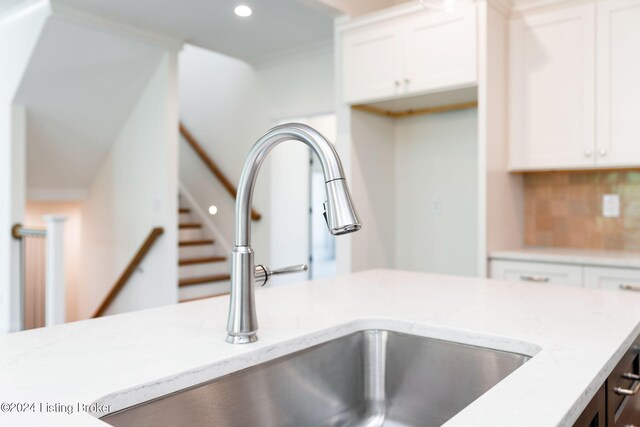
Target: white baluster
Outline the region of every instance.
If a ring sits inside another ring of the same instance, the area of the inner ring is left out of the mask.
[[[65,298],[64,252],[64,228],[65,216],[47,215],[43,217],[47,224],[46,248],[45,321],[46,326],[64,323],[66,315]]]

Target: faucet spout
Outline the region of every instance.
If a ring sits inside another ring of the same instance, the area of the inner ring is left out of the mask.
[[[296,140],[304,143],[312,149],[319,159],[323,171],[327,193],[327,202],[325,202],[325,218],[330,231],[334,236],[357,231],[361,228],[361,223],[353,205],[340,159],[333,145],[316,130],[304,124],[291,123],[274,127],[256,142],[250,151],[241,174],[236,201],[236,217],[235,244],[231,258],[231,291],[227,343],[251,343],[257,340],[256,332],[258,328],[255,307],[255,272],[254,253],[251,247],[251,212],[253,192],[258,172],[265,158],[274,147],[287,140]]]

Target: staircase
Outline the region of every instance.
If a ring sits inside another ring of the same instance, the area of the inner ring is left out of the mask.
[[[229,294],[230,282],[230,276],[227,255],[206,230],[190,207],[186,206],[183,197],[179,197],[179,258],[178,262],[179,268],[179,302],[186,302],[216,296]]]
[[[199,207],[187,188],[181,187],[179,199],[179,302],[186,302],[216,296],[225,295],[230,292],[230,284],[229,263],[227,258],[232,248],[223,242],[217,244],[213,236],[217,233],[216,225],[210,222],[204,211]],[[229,195],[235,199],[237,192],[236,188],[222,170],[184,125],[180,122],[179,130],[182,137],[191,147],[204,165],[219,182]],[[259,221],[262,215],[253,208],[251,214],[252,221]],[[209,223],[209,227],[203,226],[203,222]]]

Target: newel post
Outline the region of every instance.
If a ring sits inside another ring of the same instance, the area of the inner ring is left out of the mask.
[[[66,218],[65,216],[47,215],[42,218],[46,221],[47,226],[46,245],[46,264],[45,287],[45,322],[46,326],[64,323],[66,318],[65,295],[64,252],[64,225]]]

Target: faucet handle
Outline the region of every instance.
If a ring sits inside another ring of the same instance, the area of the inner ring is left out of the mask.
[[[255,276],[256,284],[263,286],[267,283],[268,279],[273,275],[288,274],[304,272],[308,270],[308,266],[305,264],[300,264],[284,267],[277,269],[272,270],[265,266],[261,264],[255,267]]]

